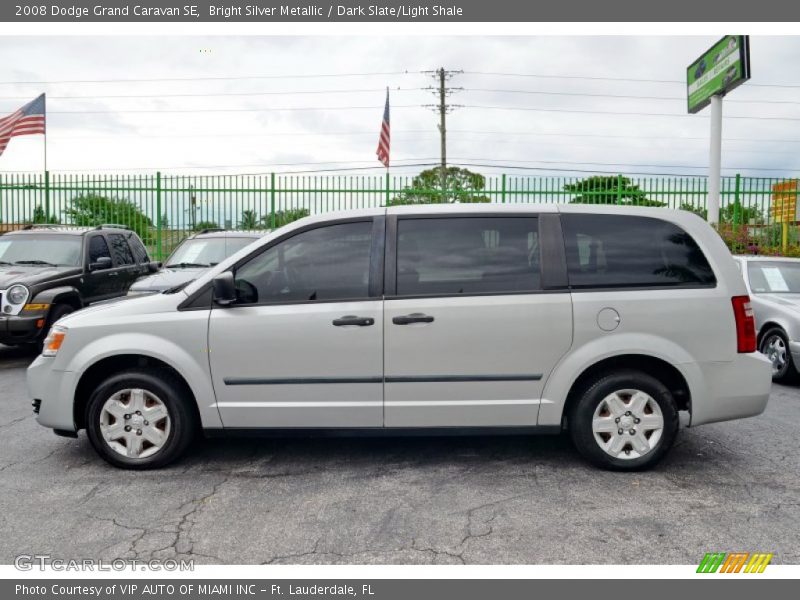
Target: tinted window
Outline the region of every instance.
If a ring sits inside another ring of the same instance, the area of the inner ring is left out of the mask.
[[[368,296],[369,269],[372,222],[358,222],[326,226],[297,234],[256,256],[237,270],[235,279],[241,302],[282,302],[364,298]]]
[[[454,218],[402,219],[398,220],[397,295],[460,294],[532,291],[540,288],[539,252],[537,219],[533,217],[460,217]]]
[[[89,241],[89,263],[96,263],[100,257],[105,257],[112,258],[106,241],[104,237],[100,235],[93,235]]]
[[[131,235],[127,238],[133,253],[136,263],[142,263],[149,262],[149,258],[147,252],[139,238],[135,235]]]
[[[565,240],[570,285],[576,288],[599,287],[634,287],[713,284],[715,280],[713,273],[705,257],[691,236],[675,225],[657,218],[608,215],[562,215],[562,224]]]
[[[112,248],[114,264],[119,265],[129,265],[134,263],[134,259],[129,246],[125,238],[122,234],[108,234],[108,238]]]

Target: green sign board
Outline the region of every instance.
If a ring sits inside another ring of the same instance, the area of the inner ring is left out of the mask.
[[[715,95],[723,95],[735,88],[745,81],[750,78],[749,36],[725,36],[695,61],[687,69],[687,81],[688,113],[695,113],[706,107],[710,102],[711,97]]]

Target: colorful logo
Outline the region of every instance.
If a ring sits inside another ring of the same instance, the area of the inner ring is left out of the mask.
[[[741,552],[737,553],[706,553],[699,565],[696,572],[701,573],[763,573],[765,569],[773,557],[773,553],[754,553]]]

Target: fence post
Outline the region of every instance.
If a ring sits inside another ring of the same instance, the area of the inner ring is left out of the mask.
[[[45,170],[44,174],[45,180],[45,223],[48,223],[50,219],[50,182],[49,171]]]
[[[507,184],[506,173],[502,174],[501,185],[501,203],[505,203],[506,201]]]
[[[617,205],[621,205],[622,203],[622,182],[623,176],[620,174],[618,174],[617,179]]]
[[[270,219],[271,227],[274,231],[276,225],[275,202],[275,190],[276,184],[275,174],[274,171],[271,175],[270,200],[270,210],[271,217]]]
[[[157,171],[156,176],[156,227],[157,231],[156,250],[157,260],[162,261],[162,220],[161,191],[161,175],[160,171]]]
[[[741,176],[738,172],[735,177],[734,202],[733,212],[732,219],[733,217],[734,231],[739,223],[739,219],[744,215],[741,214],[740,195]]]

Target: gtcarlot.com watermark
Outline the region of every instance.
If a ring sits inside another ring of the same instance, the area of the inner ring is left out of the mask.
[[[15,557],[14,565],[17,570],[24,571],[40,570],[59,571],[74,571],[78,572],[87,571],[128,571],[133,570],[148,571],[194,571],[194,559],[166,559],[162,560],[154,559],[148,560],[126,559],[120,558],[109,560],[80,558],[76,559],[72,558],[66,559],[44,554],[22,554]]]

